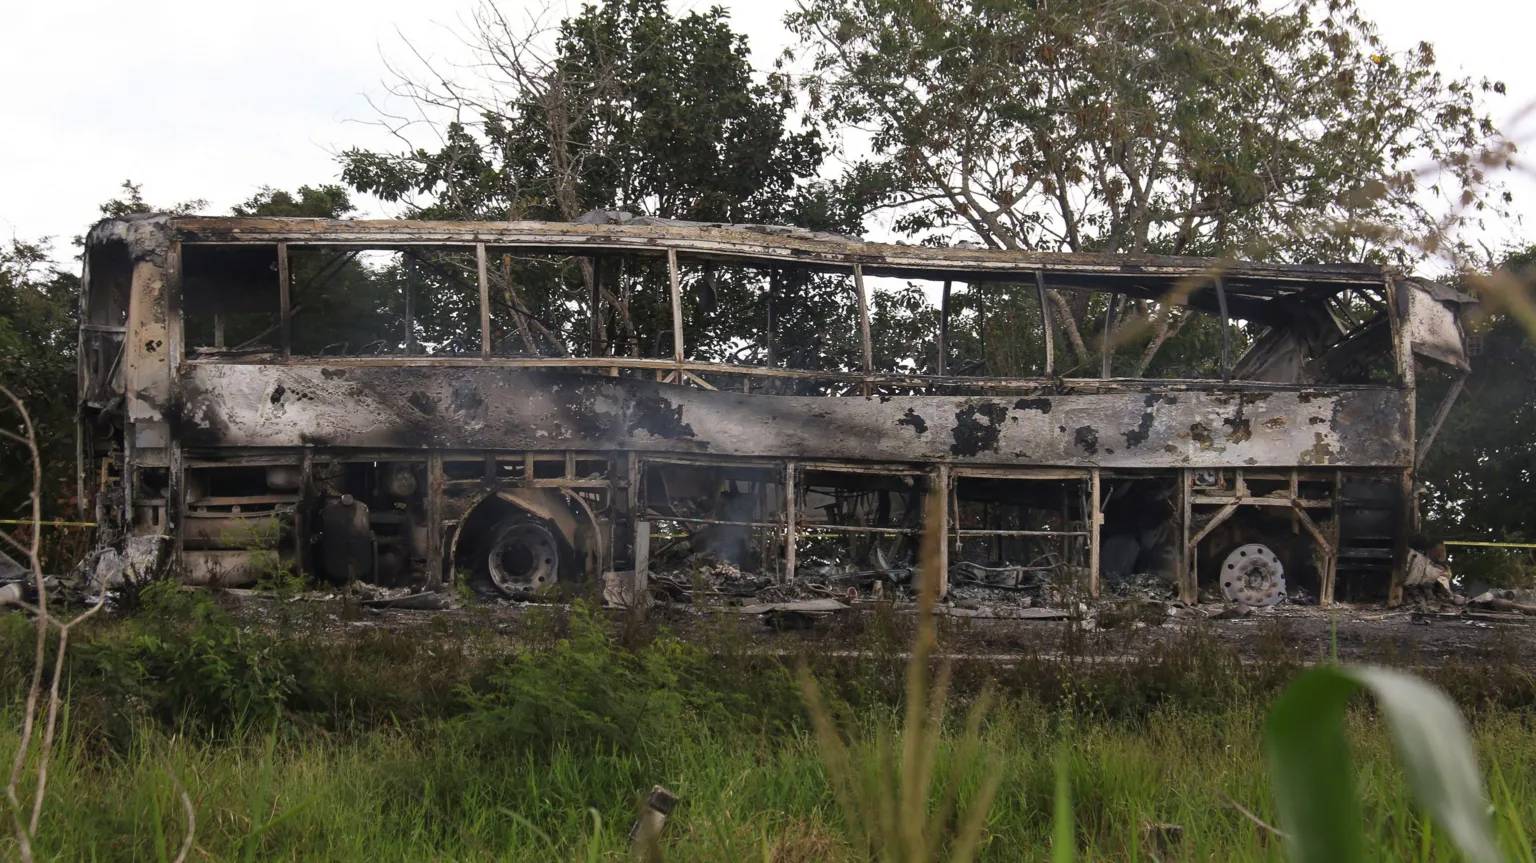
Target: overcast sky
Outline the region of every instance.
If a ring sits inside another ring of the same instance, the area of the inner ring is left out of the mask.
[[[383,56],[403,57],[402,33],[436,57],[458,55],[453,29],[477,0],[273,0],[255,5],[193,0],[52,0],[44,2],[3,1],[0,18],[0,194],[0,239],[54,236],[57,257],[69,255],[68,240],[98,218],[97,205],[112,196],[126,177],[141,183],[151,203],[206,198],[210,213],[223,213],[265,184],[287,188],[336,180],[334,152],[353,146],[389,147],[391,139],[366,122],[375,116],[366,99],[382,95]],[[1360,0],[1394,48],[1430,40],[1445,70],[1504,80],[1510,95],[1491,109],[1536,154],[1536,115],[1513,124],[1518,109],[1536,100],[1536,64],[1530,61],[1530,34],[1536,31],[1536,4],[1525,0],[1462,0],[1454,4],[1424,0]],[[780,21],[794,0],[723,0],[739,30],[748,33],[756,66],[766,69],[788,40]],[[1524,225],[1497,225],[1484,240],[1494,247],[1536,239],[1536,181],[1526,174],[1513,182]],[[677,10],[715,6],[707,0],[677,0]],[[506,0],[504,8],[516,10],[522,0]]]

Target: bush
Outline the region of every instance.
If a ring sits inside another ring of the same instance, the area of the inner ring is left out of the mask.
[[[142,612],[113,637],[81,643],[70,663],[72,686],[104,695],[114,719],[133,719],[136,712],[174,726],[185,724],[207,731],[226,731],[246,723],[271,721],[277,717],[296,686],[291,651],[267,635],[242,629],[203,592],[182,590],[174,582],[160,581],[147,585],[139,598]]]
[[[753,674],[734,674],[709,651],[664,634],[631,651],[611,637],[607,623],[581,602],[573,606],[563,635],[542,648],[520,650],[496,666],[480,686],[459,689],[468,709],[455,723],[474,747],[491,752],[546,751],[561,746],[642,753],[651,742],[667,740],[692,725],[758,731],[793,720],[800,710],[787,674],[777,664]]]
[[[1529,551],[1497,548],[1473,548],[1456,548],[1452,561],[1453,571],[1460,584],[1498,588],[1528,588],[1536,586],[1536,566]]]

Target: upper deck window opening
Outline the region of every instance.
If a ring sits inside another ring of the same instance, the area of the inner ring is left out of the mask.
[[[292,353],[305,356],[477,355],[480,349],[479,290],[474,249],[415,246],[387,249],[332,246],[294,246],[289,248]]]
[[[958,274],[953,279],[881,278],[869,280],[876,370],[885,372],[972,377],[1032,378],[1046,374],[1046,344],[1037,292],[1033,283],[967,282]]]
[[[1274,318],[1268,326],[1248,321],[1234,321],[1234,332],[1240,333],[1242,347],[1237,353],[1233,375],[1236,379],[1299,384],[1387,385],[1396,379],[1390,324],[1384,298],[1378,291],[1351,288],[1331,293],[1274,300]]]
[[[117,328],[126,324],[133,269],[132,261],[127,244],[120,240],[91,245],[88,254],[89,283],[87,288],[86,323]]]
[[[182,312],[185,343],[191,352],[271,351],[280,341],[278,260],[277,245],[235,246],[188,244],[182,247],[181,260]]]
[[[1093,353],[1090,372],[1078,376],[1099,375],[1107,352],[1109,377],[1137,378],[1222,379],[1222,323],[1221,316],[1174,303],[1129,296],[1120,296],[1111,312],[1106,296],[1088,304],[1090,323],[1083,335]],[[1226,323],[1230,362],[1243,355],[1264,326],[1233,315]]]
[[[691,260],[685,257],[678,262],[686,345],[685,358],[695,362],[855,374],[863,371],[857,290],[851,272],[821,272],[789,264],[779,266],[708,260]],[[823,391],[813,380],[797,382],[779,381],[776,386],[810,393]]]
[[[674,336],[669,275],[666,255],[605,252],[583,255],[551,250],[487,246],[487,275],[492,354],[497,356],[668,359],[674,358]]]
[[[531,357],[592,356],[591,298],[587,280],[592,264],[568,254],[513,248],[486,247],[488,309],[490,328],[490,354],[496,356]]]
[[[83,390],[80,395],[86,403],[97,406],[109,403],[121,383],[121,361],[131,293],[133,261],[126,243],[119,241],[92,244],[87,253],[87,275],[80,363],[83,371]]]
[[[287,245],[287,322],[281,321],[280,245],[255,243],[256,234],[187,236],[181,250],[181,317],[189,353],[324,356],[462,356],[679,360],[690,366],[666,378],[736,388],[751,367],[812,374],[764,374],[760,391],[803,394],[892,393],[936,384],[895,380],[896,375],[1036,381],[1044,377],[1249,380],[1270,383],[1392,383],[1395,372],[1383,284],[1325,273],[1241,265],[1197,271],[1169,264],[1078,267],[1072,261],[1041,264],[1038,284],[1026,258],[1017,269],[933,255],[933,266],[881,258],[884,252],[796,257],[779,249],[721,251],[677,238],[650,241],[630,252],[607,246],[436,246],[410,226],[357,246],[317,231],[312,242]],[[92,246],[86,324],[110,328],[125,324],[132,267],[120,242]],[[621,374],[661,374],[650,361]],[[1218,313],[1217,283],[1224,283],[1226,315]],[[862,266],[865,308],[853,274]],[[679,302],[674,320],[673,279]]]
[[[952,292],[947,343],[947,373],[973,377],[1029,378],[1045,374],[1045,336],[1035,285],[1007,283],[976,283]]]

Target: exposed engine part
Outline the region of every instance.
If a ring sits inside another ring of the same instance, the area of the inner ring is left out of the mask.
[[[1283,601],[1286,596],[1283,565],[1277,555],[1267,546],[1259,543],[1251,543],[1237,547],[1228,554],[1221,564],[1220,577],[1223,595],[1228,601],[1254,607],[1268,607]]]
[[[551,587],[559,580],[561,547],[554,534],[544,523],[518,515],[505,520],[492,530],[492,539],[485,550],[485,569],[492,583],[503,594],[514,595]]]

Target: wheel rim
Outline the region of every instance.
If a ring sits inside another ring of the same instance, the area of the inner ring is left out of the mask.
[[[559,560],[559,547],[552,533],[543,525],[533,522],[523,522],[501,529],[487,552],[487,567],[490,579],[497,588],[505,593],[525,592],[552,586],[558,580]]]
[[[1285,598],[1284,566],[1276,555],[1267,545],[1251,543],[1240,546],[1229,553],[1221,565],[1220,576],[1223,594],[1228,601],[1243,603],[1250,606],[1261,607],[1277,604]]]

